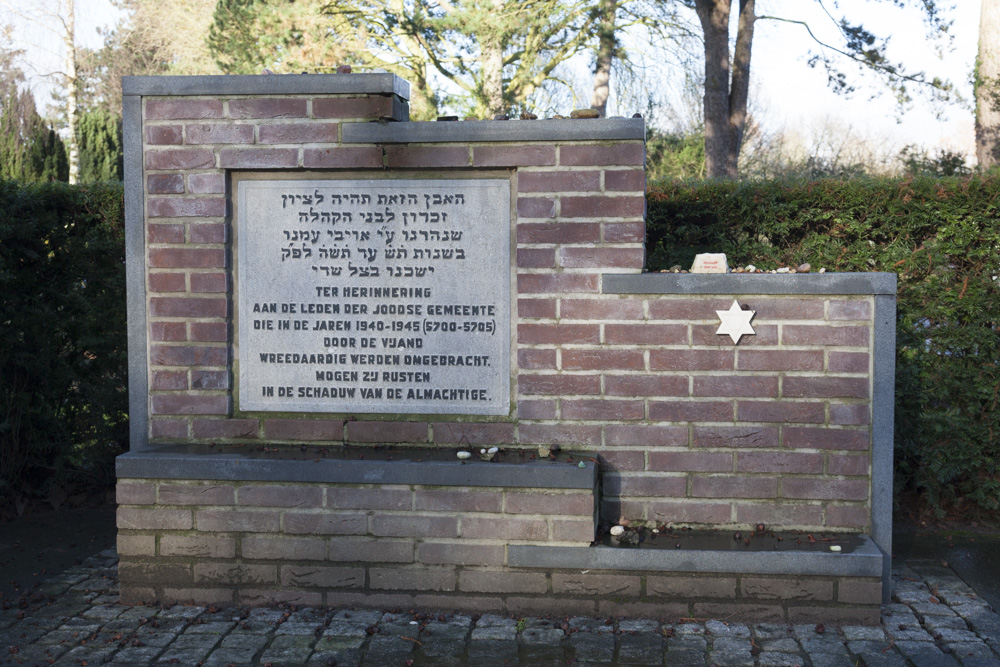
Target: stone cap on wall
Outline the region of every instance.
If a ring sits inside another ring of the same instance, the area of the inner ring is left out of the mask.
[[[230,451],[194,445],[164,446],[141,452],[129,452],[116,457],[116,473],[119,478],[154,479],[206,479],[234,481],[363,484],[390,484],[481,487],[591,489],[596,487],[598,471],[596,463],[583,457],[576,457],[583,465],[549,461],[525,461],[517,463],[449,460],[414,460],[415,449],[408,456],[406,450],[396,449],[392,460],[325,458],[316,459],[291,453],[274,452]]]
[[[124,96],[182,96],[336,94],[396,95],[404,100],[409,100],[410,84],[395,74],[385,73],[346,74],[228,75],[174,76],[122,76],[122,90]]]
[[[609,118],[605,119],[575,119],[451,121],[390,123],[357,123],[343,126],[342,143],[420,143],[499,142],[609,141],[645,140],[645,123],[643,118]]]
[[[811,295],[896,295],[897,276],[893,273],[852,273],[788,274],[752,273],[705,274],[646,273],[642,274],[603,274],[602,279],[602,292],[622,294],[704,294]]]
[[[883,560],[889,560],[869,536],[861,534],[862,545],[851,553],[792,551],[770,552],[703,550],[637,549],[605,547],[580,548],[537,545],[509,545],[509,563],[512,567],[535,568],[561,568],[574,570],[653,571],[709,573],[739,572],[745,574],[773,574],[811,576],[842,576],[877,577],[882,574]]]

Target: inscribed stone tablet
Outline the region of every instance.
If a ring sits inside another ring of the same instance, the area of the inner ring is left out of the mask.
[[[727,257],[724,253],[705,253],[696,255],[689,273],[728,273]]]
[[[237,195],[237,264],[236,269],[239,409],[253,411],[507,415],[510,407],[510,184],[505,179],[393,180],[240,180]]]

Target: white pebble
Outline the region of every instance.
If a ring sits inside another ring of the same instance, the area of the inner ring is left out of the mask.
[[[465,450],[457,452],[457,457],[460,459],[467,459],[471,457],[471,453]]]
[[[748,264],[744,269],[748,272],[752,272],[756,271],[757,267],[756,266],[752,264]]]
[[[840,552],[841,550],[841,546],[837,545],[831,545],[829,549],[833,552]]]
[[[613,536],[619,536],[623,534],[625,530],[624,526],[617,525],[610,528],[610,534]]]
[[[487,453],[492,454],[496,454],[498,451],[498,447],[495,446],[490,448],[487,451]]]

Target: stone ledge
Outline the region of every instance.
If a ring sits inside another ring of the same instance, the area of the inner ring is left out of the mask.
[[[316,482],[338,484],[391,484],[449,486],[579,489],[596,489],[598,471],[595,462],[583,458],[586,468],[564,463],[531,461],[512,463],[471,460],[466,462],[437,460],[421,461],[402,459],[385,461],[324,458],[316,459],[298,452],[236,452],[204,447],[179,445],[160,447],[140,452],[129,452],[116,458],[116,474],[119,479],[202,479],[236,481]],[[407,451],[397,448],[392,451],[397,458],[406,455]]]
[[[653,550],[605,547],[568,547],[525,545],[508,545],[508,563],[510,567],[555,569],[610,570],[620,572],[641,571],[664,572],[764,574],[825,576],[882,577],[884,555],[869,536],[865,535],[863,544],[851,553],[783,552],[758,552],[695,550]]]
[[[603,274],[602,279],[602,293],[609,294],[750,294],[783,295],[866,295],[896,294],[897,276],[891,273],[761,274],[698,274],[646,273],[642,274]]]
[[[418,122],[400,123],[357,123],[345,124],[342,129],[342,142],[346,144],[353,143],[370,143],[383,144],[406,143],[488,142],[567,141],[644,140],[645,128],[643,119],[622,119],[539,120]]]
[[[122,76],[122,90],[124,96],[180,96],[334,94],[396,95],[405,100],[409,99],[409,83],[396,75],[385,73],[360,73],[356,74],[297,74],[275,75],[212,75],[190,76]]]

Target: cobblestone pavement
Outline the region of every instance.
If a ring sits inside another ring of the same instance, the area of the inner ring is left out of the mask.
[[[1000,617],[948,568],[936,561],[911,561],[895,569],[895,602],[883,608],[883,623],[878,627],[766,624],[711,621],[665,623],[653,620],[516,618],[367,611],[278,608],[237,609],[177,605],[168,608],[118,605],[115,552],[109,549],[43,584],[26,600],[0,612],[0,664],[93,666],[98,665],[358,665],[384,667],[399,665],[676,665],[845,667],[862,665],[874,667],[1000,666]]]

